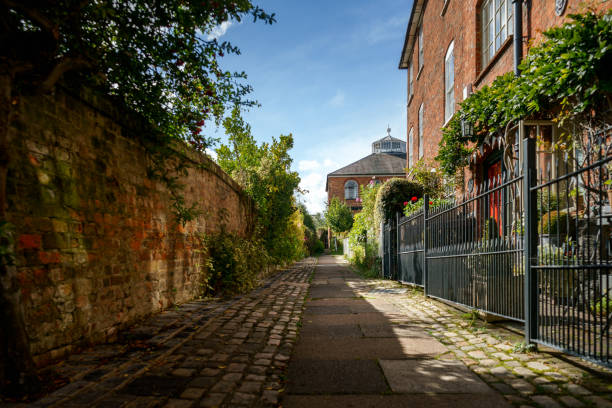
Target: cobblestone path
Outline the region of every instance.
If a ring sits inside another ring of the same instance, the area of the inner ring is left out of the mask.
[[[304,301],[316,259],[311,258],[295,264],[289,269],[273,276],[260,287],[246,295],[225,301],[195,301],[153,317],[123,334],[124,341],[117,344],[101,346],[71,357],[64,363],[54,369],[71,380],[70,384],[28,406],[77,407],[167,407],[276,406],[283,386],[283,378],[296,338]]]
[[[71,407],[254,407],[281,406],[286,408],[313,407],[471,407],[475,406],[501,408],[505,406],[544,408],[582,407],[612,408],[612,373],[600,367],[549,349],[526,353],[518,351],[522,335],[499,326],[472,319],[456,309],[424,296],[422,292],[390,281],[361,279],[338,257],[325,256],[317,260],[307,259],[268,279],[263,285],[246,295],[227,300],[195,301],[157,315],[124,332],[116,344],[99,346],[73,356],[53,369],[71,380],[68,385],[32,404],[4,404],[0,406]]]

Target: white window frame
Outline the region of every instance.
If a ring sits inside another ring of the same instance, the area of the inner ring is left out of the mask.
[[[454,89],[454,40],[449,46],[445,58],[444,82],[445,90],[445,109],[444,122],[446,123],[453,116],[455,108]]]
[[[421,23],[419,27],[418,38],[418,51],[419,55],[418,56],[419,72],[420,72],[424,65],[424,59],[423,28],[423,24]]]
[[[408,98],[409,102],[413,94],[413,63],[411,59],[409,66],[409,81],[408,94]]]
[[[414,149],[413,145],[414,141],[414,135],[413,128],[411,127],[409,132],[408,141],[408,167],[411,168],[414,164],[414,157],[413,155]]]
[[[482,65],[483,69],[488,64],[504,42],[513,32],[513,13],[512,0],[484,0],[481,6],[481,19],[480,23],[481,29],[481,43]]]
[[[345,196],[345,200],[355,200],[358,198],[359,192],[358,193],[359,188],[358,183],[354,180],[347,180],[344,185]],[[350,193],[353,192],[352,194]]]
[[[424,104],[421,104],[419,108],[418,115],[418,129],[419,135],[418,133],[419,141],[418,146],[419,154],[419,159],[423,157],[424,155]]]

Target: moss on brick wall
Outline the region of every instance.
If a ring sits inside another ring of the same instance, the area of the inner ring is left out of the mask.
[[[150,177],[150,160],[137,135],[139,130],[119,123],[138,123],[108,110],[108,102],[72,95],[59,88],[54,95],[21,99],[18,115],[11,129],[13,140],[8,184],[9,196],[9,220],[16,226],[18,275],[32,352],[41,363],[69,352],[75,345],[106,340],[113,337],[119,328],[153,312],[192,299],[201,293],[200,286],[203,260],[203,234],[219,231],[223,225],[229,232],[246,235],[253,227],[253,205],[236,183],[205,157],[191,152],[188,157],[202,165],[188,169],[188,176],[180,179],[187,204],[197,202],[202,215],[183,226],[177,223],[172,212],[172,202],[165,184]]]

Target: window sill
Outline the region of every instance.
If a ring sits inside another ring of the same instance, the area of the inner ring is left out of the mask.
[[[424,65],[420,67],[416,77],[416,80],[419,80],[420,77],[424,67]]]
[[[484,78],[491,70],[493,67],[505,52],[509,48],[513,41],[513,35],[509,35],[501,46],[487,64],[481,71],[477,76],[474,82],[474,86],[479,86],[480,83]]]
[[[457,114],[457,111],[455,111],[451,117],[447,120],[446,121],[442,126],[442,128],[446,128],[448,125]]]
[[[410,95],[408,99],[407,106],[410,106],[412,101],[414,98],[414,93]]]

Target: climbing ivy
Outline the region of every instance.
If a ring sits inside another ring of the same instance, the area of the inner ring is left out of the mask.
[[[439,153],[436,158],[445,174],[454,175],[458,169],[467,165],[467,159],[488,138],[503,133],[506,127],[523,118],[547,115],[561,125],[567,120],[578,121],[609,120],[612,106],[612,69],[612,9],[601,15],[590,9],[587,13],[569,15],[570,21],[559,27],[552,28],[543,33],[545,40],[539,45],[532,47],[520,65],[521,75],[517,77],[510,73],[498,77],[488,86],[484,86],[460,104],[461,108],[442,131]],[[473,123],[474,131],[472,137],[463,137],[461,129],[461,120]]]

